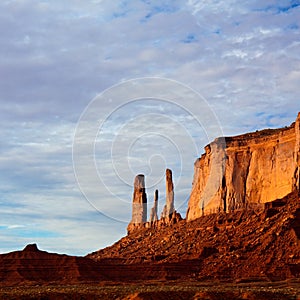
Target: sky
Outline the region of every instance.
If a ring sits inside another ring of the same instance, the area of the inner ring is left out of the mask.
[[[68,0],[3,0],[0,4],[0,150],[0,253],[24,248],[26,244],[37,243],[40,249],[74,255],[84,255],[112,244],[126,234],[126,228],[131,216],[131,205],[134,176],[140,173],[145,174],[149,206],[149,211],[153,203],[154,189],[159,189],[159,211],[163,208],[165,193],[164,172],[167,167],[173,170],[175,190],[175,206],[184,218],[193,177],[193,163],[203,152],[203,147],[218,136],[239,134],[260,129],[287,126],[293,122],[300,108],[300,1],[249,1],[187,0],[157,1],[139,0],[121,1],[99,0],[90,1]]]

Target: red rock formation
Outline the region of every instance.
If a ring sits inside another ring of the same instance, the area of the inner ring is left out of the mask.
[[[99,261],[106,259],[121,259],[124,265],[137,265],[144,266],[146,271],[153,267],[153,271],[157,272],[158,265],[171,278],[177,278],[196,279],[201,281],[217,279],[230,280],[283,280],[289,278],[299,278],[300,272],[300,199],[297,190],[284,198],[267,204],[263,210],[257,211],[252,209],[242,210],[226,213],[211,214],[189,222],[182,220],[172,226],[166,226],[159,228],[142,228],[123,238],[111,246],[88,255],[89,258]]]
[[[174,188],[172,176],[172,172],[170,169],[166,169],[166,203],[163,210],[161,217],[164,218],[171,217],[174,211]]]
[[[132,219],[128,226],[128,232],[132,231],[135,227],[139,227],[145,223],[147,222],[147,196],[145,190],[145,180],[144,175],[140,174],[135,177],[134,184],[134,190],[132,204]]]
[[[147,209],[147,199],[144,186],[144,175],[137,175],[135,179],[134,187],[132,215],[132,219],[127,228],[128,235],[129,234],[136,230],[144,228],[159,228],[165,226],[169,226],[176,223],[182,219],[180,214],[175,211],[174,206],[174,187],[172,177],[172,172],[170,169],[166,169],[166,203],[162,212],[160,221],[158,218],[157,214],[158,198],[158,190],[155,191],[154,200],[154,205],[151,210],[150,215],[149,222],[146,221]]]
[[[154,197],[154,204],[151,210],[150,215],[149,222],[152,223],[158,221],[158,216],[157,212],[158,208],[158,190],[155,190]]]
[[[195,163],[195,173],[193,187],[186,220],[182,220],[180,215],[174,209],[174,193],[171,170],[166,170],[166,181],[167,197],[164,217],[157,221],[146,222],[147,200],[143,175],[139,175],[135,178],[134,187],[132,220],[128,227],[129,235],[123,238],[110,247],[92,253],[86,257],[76,257],[54,254],[39,250],[35,244],[26,246],[24,250],[0,255],[0,286],[23,285],[58,284],[97,283],[101,281],[128,282],[135,280],[167,280],[171,279],[204,281],[213,279],[231,281],[272,280],[297,279],[300,275],[300,198],[299,194],[300,150],[300,113],[297,119],[290,127],[274,130],[266,130],[234,137],[217,139],[205,148],[206,153]],[[152,218],[157,217],[157,207],[158,191],[156,191]]]
[[[296,140],[295,144],[294,157],[296,168],[294,176],[294,189],[298,189],[296,190],[300,191],[300,113],[299,111],[297,119],[295,123],[295,133],[296,137],[295,140]]]
[[[45,251],[40,251],[34,243],[25,247],[23,251],[17,251],[0,255],[0,285],[9,285],[24,284],[29,285],[51,283],[68,284],[73,283],[105,280],[106,276],[101,271],[99,273],[100,265],[89,259],[82,257],[78,257],[49,253]]]
[[[300,199],[296,191],[283,199],[267,204],[265,210],[259,212],[252,210],[235,211],[230,213],[214,214],[202,217],[194,221],[187,222],[182,220],[172,226],[167,226],[159,228],[137,229],[130,235],[123,238],[112,246],[93,253],[85,257],[75,257],[39,251],[35,245],[27,246],[24,250],[0,255],[0,286],[54,284],[65,285],[69,284],[88,283],[98,284],[103,281],[124,282],[147,280],[167,280],[172,279],[205,281],[214,279],[232,281],[249,280],[283,280],[289,278],[299,278],[300,272]]]
[[[299,187],[300,157],[300,115],[299,113],[296,122],[290,126],[282,129],[264,130],[233,137],[219,138],[205,147],[205,153],[195,163],[193,186],[190,197],[187,214],[187,220],[193,220],[205,214],[221,211],[230,211],[251,206],[260,206],[264,203],[283,197]]]

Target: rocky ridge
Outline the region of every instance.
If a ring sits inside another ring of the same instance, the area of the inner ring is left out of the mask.
[[[160,266],[170,278],[188,277],[198,280],[209,280],[213,279],[226,280],[242,280],[246,278],[258,280],[280,280],[300,276],[300,198],[297,190],[284,198],[265,204],[265,208],[260,210],[250,209],[245,209],[227,213],[218,213],[207,215],[192,221],[182,220],[171,226],[163,226],[158,230],[154,228],[140,228],[111,246],[88,255],[87,257],[96,261],[100,261],[104,259],[118,259],[121,264],[126,265],[152,266],[154,269]]]
[[[78,257],[61,254],[49,253],[48,252],[39,250],[36,244],[27,245],[22,251],[16,251],[6,254],[0,254],[0,286],[21,285],[43,284],[46,283],[58,283],[63,284],[85,282],[104,280],[106,278],[102,272],[99,273],[100,265],[91,260],[84,257]]]
[[[23,250],[0,255],[0,286],[10,286],[56,284],[90,284],[132,282],[144,282],[178,280],[182,282],[231,282],[274,281],[299,278],[300,274],[300,198],[297,192],[293,192],[286,197],[266,204],[265,209],[258,211],[250,209],[218,214],[211,214],[189,222],[182,220],[171,226],[169,224],[158,228],[140,228],[109,247],[90,254],[85,257],[76,257],[51,253],[39,250],[36,245],[29,245]]]

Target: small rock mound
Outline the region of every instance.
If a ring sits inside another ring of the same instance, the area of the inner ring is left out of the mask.
[[[23,251],[30,252],[36,252],[40,250],[38,249],[37,244],[28,244],[23,250]]]

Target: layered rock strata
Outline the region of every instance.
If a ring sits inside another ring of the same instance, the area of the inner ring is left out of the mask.
[[[105,271],[105,268],[102,264],[96,263],[90,259],[83,257],[78,257],[61,254],[51,253],[39,250],[36,244],[29,244],[21,251],[16,251],[5,254],[0,254],[0,286],[23,286],[39,286],[45,284],[49,285],[54,284],[66,285],[73,284],[88,283],[93,282],[97,283],[106,279],[107,274],[112,268],[108,266]],[[47,296],[43,297],[39,296],[35,297],[30,297],[28,293],[27,296],[9,298],[5,296],[0,298],[1,299],[62,299],[57,296],[53,298]],[[74,299],[72,297],[64,299]]]
[[[198,218],[203,215],[221,211],[231,211],[251,207],[261,206],[265,203],[283,197],[295,190],[299,190],[300,180],[300,112],[295,122],[291,126],[279,129],[269,129],[232,137],[219,138],[214,141],[205,147],[205,153],[194,163],[194,175],[193,184],[188,207],[187,216],[188,221]]]

